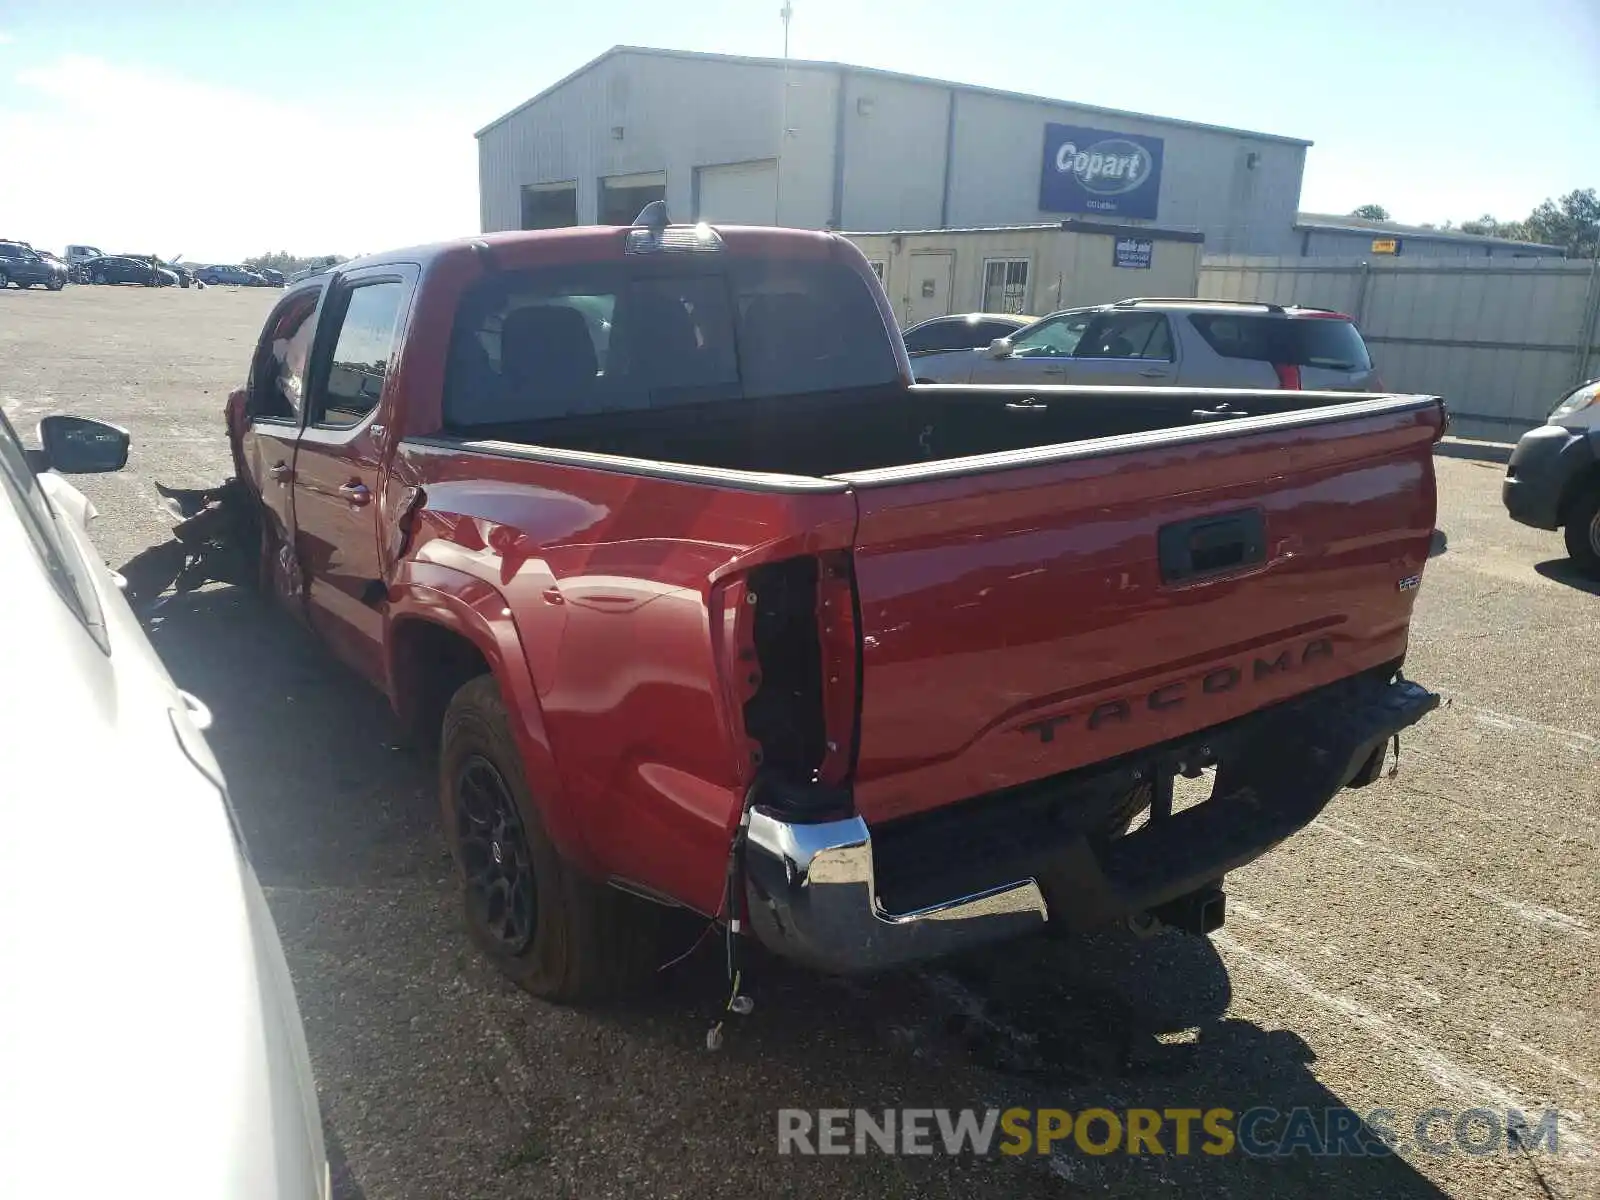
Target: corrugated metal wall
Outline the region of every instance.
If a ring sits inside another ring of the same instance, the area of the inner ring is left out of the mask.
[[[1388,237],[1398,237],[1401,242],[1401,258],[1507,259],[1525,256],[1530,252],[1513,247],[1443,238],[1434,239],[1412,234],[1387,234],[1381,231],[1342,231],[1311,228],[1298,231],[1300,254],[1315,257],[1364,257],[1370,255],[1373,240]]]
[[[1386,385],[1393,390],[1438,394],[1446,398],[1460,434],[1507,440],[1538,424],[1566,389],[1600,371],[1600,262],[1514,259],[1375,261],[1207,256],[1199,269],[1202,296],[1328,307],[1352,314],[1363,331]]]

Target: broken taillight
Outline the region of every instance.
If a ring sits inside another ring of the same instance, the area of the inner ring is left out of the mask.
[[[825,741],[817,778],[823,783],[838,784],[850,775],[854,763],[859,694],[859,639],[851,558],[848,552],[840,551],[819,555],[816,615],[821,662],[821,702]]]
[[[742,775],[747,779],[758,769],[798,784],[838,785],[848,778],[854,766],[859,692],[858,629],[852,567],[849,552],[831,552],[765,564],[719,586],[713,599],[716,646],[732,733],[743,760]]]

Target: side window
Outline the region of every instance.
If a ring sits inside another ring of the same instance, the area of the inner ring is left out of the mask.
[[[314,318],[319,292],[312,291],[285,301],[271,319],[259,347],[251,385],[249,411],[250,417],[297,422],[304,410],[304,393],[308,360],[316,326]]]
[[[906,336],[905,340],[908,352],[915,353],[946,349],[948,340],[945,323],[941,322],[922,327]]]
[[[370,283],[358,283],[349,291],[336,342],[322,387],[322,396],[313,417],[315,425],[337,428],[355,426],[377,406],[386,378],[404,286],[398,279]]]
[[[1031,328],[1023,335],[1017,336],[1013,343],[1013,356],[1026,358],[1071,356],[1075,353],[1094,314],[1069,314],[1046,320]]]
[[[1113,313],[1103,315],[1088,329],[1077,351],[1078,357],[1099,358],[1150,358],[1170,361],[1172,357],[1172,341],[1164,314],[1146,312],[1142,313]]]

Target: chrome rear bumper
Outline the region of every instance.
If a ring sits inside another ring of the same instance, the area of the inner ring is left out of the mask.
[[[753,934],[769,949],[820,970],[847,973],[877,970],[1027,933],[1042,927],[1049,917],[1039,884],[1031,877],[905,913],[887,913],[877,898],[870,831],[860,816],[814,823],[790,822],[758,804],[752,808],[745,843],[745,897]]]

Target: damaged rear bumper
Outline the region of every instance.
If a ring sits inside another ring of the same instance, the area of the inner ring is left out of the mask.
[[[1249,717],[1120,762],[887,827],[875,835],[857,815],[807,821],[787,805],[753,804],[743,852],[744,895],[752,933],[769,949],[818,969],[846,973],[883,969],[1025,934],[1052,922],[1077,931],[1144,914],[1182,911],[1195,896],[1204,900],[1202,930],[1220,922],[1218,885],[1226,872],[1250,862],[1312,821],[1341,788],[1371,782],[1381,768],[1387,741],[1437,707],[1440,697],[1413,683],[1368,675],[1347,680]],[[1217,764],[1213,797],[1179,813],[1161,812],[1132,834],[1106,837],[1102,819],[1115,798],[1203,761]]]

